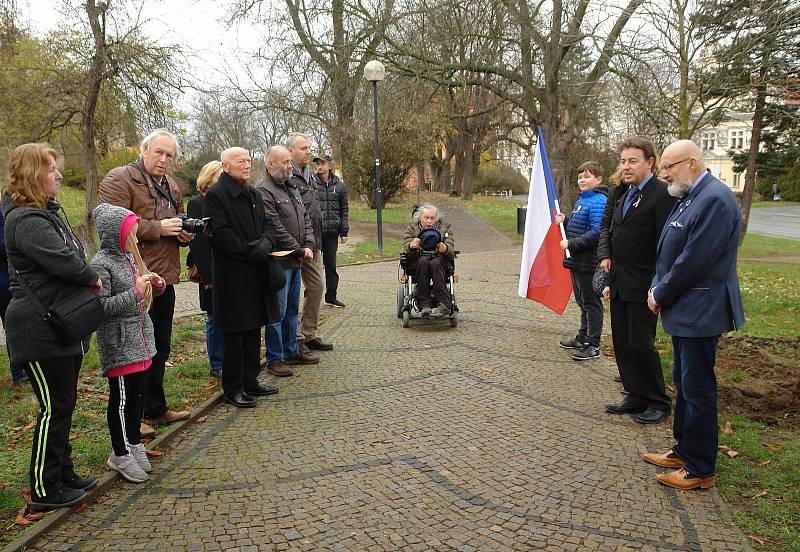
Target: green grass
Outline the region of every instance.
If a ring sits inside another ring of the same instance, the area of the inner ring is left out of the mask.
[[[518,203],[507,199],[481,196],[474,196],[471,201],[460,201],[460,205],[469,213],[491,225],[515,243],[520,245],[523,241],[521,236],[517,234],[517,225],[516,216]]]
[[[746,258],[772,257],[791,256],[800,256],[800,240],[794,240],[770,237],[754,234],[747,234],[738,252],[739,257]]]
[[[18,510],[25,504],[19,492],[28,488],[28,468],[33,430],[31,425],[38,412],[38,404],[28,385],[12,389],[7,357],[4,351],[0,355],[0,403],[4,407],[0,413],[0,499],[0,525],[4,529],[0,543],[8,542],[19,534],[20,527],[11,527]],[[81,474],[99,475],[106,471],[105,461],[111,449],[106,419],[108,385],[106,379],[99,375],[97,352],[93,343],[83,362],[80,379],[78,403],[73,419],[72,433],[75,437],[71,442],[76,469]],[[174,366],[166,370],[164,385],[169,405],[174,408],[191,410],[220,388],[216,380],[209,384],[208,361],[203,342],[204,316],[176,319],[172,338],[173,350],[170,360]]]
[[[389,239],[383,239],[383,255],[379,256],[377,250],[377,244],[376,240],[371,240],[360,242],[351,250],[344,252],[341,250],[337,256],[337,265],[341,266],[350,264],[371,261],[395,259],[399,257],[399,253],[403,246],[403,242],[399,240]]]
[[[409,222],[413,206],[418,203],[424,202],[424,198],[415,195],[408,194],[392,199],[381,211],[382,223],[406,224]],[[377,223],[377,209],[372,209],[364,202],[357,200],[351,200],[349,203],[349,216],[350,220],[369,223]]]

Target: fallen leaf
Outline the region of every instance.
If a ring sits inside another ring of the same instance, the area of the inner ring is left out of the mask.
[[[174,366],[172,362],[167,361],[166,363],[165,361],[165,367],[170,368]]]
[[[21,495],[26,502],[30,503],[32,499],[31,491],[26,489],[21,492]]]
[[[15,519],[16,524],[24,527],[29,525],[41,518],[49,512],[31,512],[27,513],[27,506],[20,509]]]
[[[35,421],[28,424],[22,428],[22,432],[28,431],[28,430],[32,428],[36,425],[36,421]]]
[[[195,421],[197,423],[203,423],[207,420],[207,416],[200,416],[202,417],[198,417]]]
[[[790,482],[791,483],[787,483],[783,486],[787,489],[791,489],[796,487],[797,485],[796,483]]]
[[[732,425],[730,421],[726,421],[721,431],[725,434],[729,435],[733,433],[733,430]]]
[[[765,545],[768,541],[769,540],[763,537],[759,537],[752,535],[748,535],[749,538],[757,542],[761,545]]]
[[[108,402],[109,400],[109,396],[105,394],[102,394],[98,396],[99,399],[105,402]]]
[[[97,418],[98,416],[98,414],[90,410],[85,410],[87,411],[82,411],[82,414],[88,417],[93,418]]]
[[[737,457],[739,454],[738,452],[725,445],[721,445],[717,447],[720,450],[728,456],[728,457],[733,458]]]
[[[217,386],[217,382],[214,380],[209,380],[207,381],[201,385],[202,387],[207,389],[212,388]]]
[[[149,456],[154,457],[158,457],[163,456],[163,452],[162,451],[146,449],[146,454]]]
[[[87,504],[85,503],[80,503],[79,505],[74,508],[74,512],[77,513],[81,512],[87,508]]]
[[[767,491],[762,491],[753,496],[752,499],[753,500],[767,496]]]
[[[483,373],[489,374],[493,373],[494,369],[493,368],[485,367],[482,370]]]
[[[771,462],[770,458],[759,463],[758,466],[763,467],[769,465]]]
[[[773,452],[778,452],[783,450],[784,446],[782,442],[777,442],[773,443],[763,443],[764,446],[770,450],[775,451]]]

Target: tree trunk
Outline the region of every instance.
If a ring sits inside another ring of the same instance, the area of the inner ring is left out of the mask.
[[[105,20],[105,12],[107,4],[96,5],[94,0],[86,0],[86,9],[94,39],[94,51],[92,57],[86,101],[82,111],[81,125],[86,186],[83,227],[79,233],[82,237],[83,244],[89,256],[93,256],[97,251],[96,228],[91,216],[92,211],[99,203],[99,197],[97,167],[97,151],[95,131],[95,117],[98,100],[104,77],[106,61]]]
[[[767,91],[766,77],[768,72],[770,56],[769,49],[762,59],[757,83],[755,89],[755,106],[752,123],[752,129],[747,166],[741,204],[741,221],[739,243],[740,247],[746,234],[755,186],[757,173],[757,161],[765,110]]]
[[[463,180],[461,192],[461,196],[466,200],[471,200],[473,196],[474,182],[474,178],[476,170],[475,157],[476,144],[474,142],[474,138],[470,137],[467,147],[464,152],[463,174],[462,176]]]
[[[418,161],[416,165],[417,179],[417,194],[421,191],[426,190],[425,181],[425,165],[424,161]]]

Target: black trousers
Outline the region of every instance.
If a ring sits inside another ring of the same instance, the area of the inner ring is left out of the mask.
[[[601,298],[595,294],[592,286],[593,272],[583,272],[570,270],[575,300],[581,310],[581,325],[576,337],[578,341],[599,348],[603,325],[603,306]]]
[[[666,393],[659,353],[655,347],[657,316],[650,311],[645,303],[627,302],[611,299],[611,314],[612,336],[616,360],[624,387],[629,393],[627,401],[668,412],[671,408],[671,401]]]
[[[331,302],[336,300],[339,280],[338,274],[336,270],[336,260],[338,248],[338,234],[323,234],[322,239],[322,249],[323,262],[325,273],[325,302]]]
[[[143,387],[143,414],[145,418],[154,419],[163,415],[168,410],[163,385],[165,364],[170,354],[172,327],[175,302],[175,293],[173,285],[168,285],[160,296],[154,297],[149,314],[153,324],[156,349],[156,353],[152,359],[152,363],[144,378]]]
[[[34,431],[30,468],[30,477],[31,491],[34,498],[40,498],[60,490],[62,481],[71,479],[74,475],[74,471],[69,440],[72,418],[77,399],[77,385],[82,358],[82,354],[66,357],[30,362],[25,365],[25,369],[40,407]]]
[[[147,370],[123,376],[109,377],[109,399],[107,411],[107,420],[114,454],[118,456],[127,455],[130,451],[128,445],[140,445],[140,434],[142,391],[143,383],[147,376]]]
[[[260,371],[260,347],[261,343],[260,328],[241,332],[223,333],[223,340],[222,353],[223,363],[222,380],[223,390],[226,395],[231,396],[255,386],[258,382],[257,378]]]
[[[430,279],[433,281],[433,293],[437,303],[447,307],[451,307],[450,295],[447,288],[446,257],[438,255],[431,256],[425,255],[421,255],[417,262],[416,274],[417,276],[417,286],[416,293],[417,303],[419,308],[432,307]]]

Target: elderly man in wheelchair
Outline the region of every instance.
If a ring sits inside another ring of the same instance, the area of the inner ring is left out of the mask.
[[[450,224],[439,218],[438,209],[431,205],[423,205],[418,212],[418,218],[411,222],[407,228],[404,236],[403,267],[410,276],[415,277],[416,289],[415,298],[416,306],[423,318],[442,318],[452,316],[457,309],[452,300],[450,277],[454,272],[454,262],[456,254],[453,233]]]

